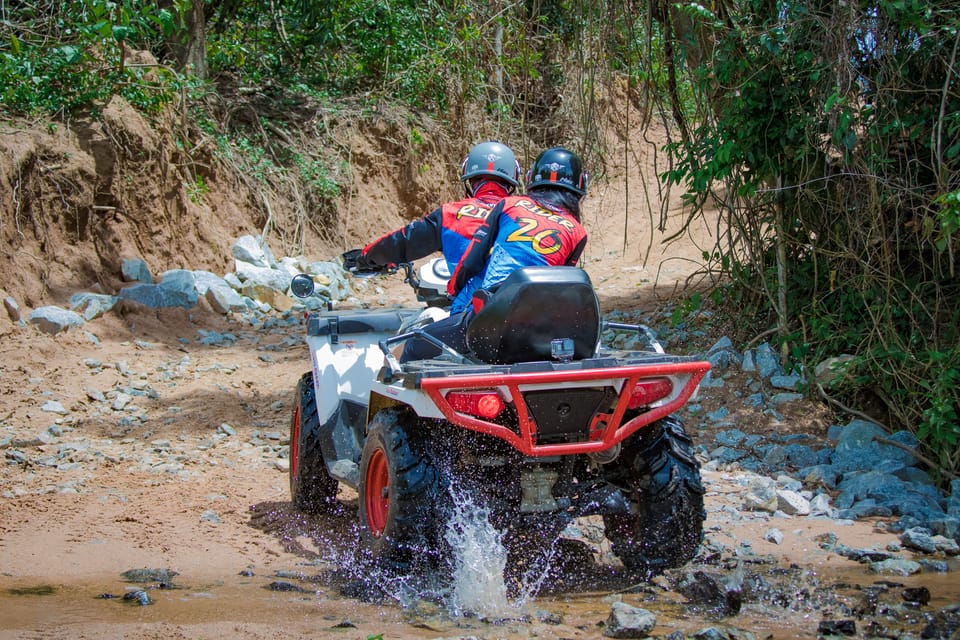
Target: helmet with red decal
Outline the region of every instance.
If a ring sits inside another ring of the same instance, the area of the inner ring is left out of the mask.
[[[487,141],[476,145],[471,149],[461,164],[461,179],[468,194],[473,195],[473,178],[484,176],[497,179],[509,185],[511,191],[519,185],[520,171],[520,166],[516,159],[514,152],[507,146],[496,141]]]
[[[588,185],[589,177],[587,173],[583,171],[581,161],[578,155],[564,147],[553,147],[540,153],[527,173],[527,189],[546,186],[556,186],[573,192],[581,197],[586,194]]]

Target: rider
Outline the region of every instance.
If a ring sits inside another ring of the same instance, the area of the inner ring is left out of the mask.
[[[370,243],[361,250],[354,250],[344,254],[344,267],[355,267],[360,270],[370,270],[418,259],[441,250],[451,273],[452,273],[477,230],[498,202],[512,193],[519,184],[520,168],[514,153],[508,146],[496,141],[486,141],[472,147],[461,164],[461,178],[465,191],[464,199],[443,204],[432,212]]]
[[[484,224],[478,229],[448,283],[448,293],[454,297],[450,317],[427,326],[424,331],[460,352],[466,352],[466,328],[474,313],[473,304],[495,290],[514,270],[526,266],[573,266],[578,262],[587,240],[587,233],[580,221],[580,205],[587,191],[588,177],[577,154],[563,147],[554,147],[541,152],[527,173],[527,191],[525,195],[507,197],[496,205]],[[424,341],[414,339],[407,342],[402,357],[403,361],[428,358],[439,353],[436,347]]]

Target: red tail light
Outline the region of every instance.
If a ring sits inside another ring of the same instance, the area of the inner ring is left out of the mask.
[[[630,396],[628,403],[628,408],[631,409],[647,406],[656,401],[664,398],[670,395],[673,390],[673,385],[670,379],[666,378],[652,378],[650,379],[644,379],[637,382]]]
[[[504,409],[504,401],[496,391],[491,390],[483,391],[452,391],[446,397],[452,408],[458,412],[487,419],[492,419],[499,415]]]

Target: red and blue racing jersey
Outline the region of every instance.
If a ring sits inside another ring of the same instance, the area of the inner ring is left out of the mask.
[[[540,203],[528,195],[506,197],[493,210],[485,222],[476,232],[448,284],[448,293],[455,296],[450,313],[461,311],[469,304],[474,291],[480,288],[492,290],[517,269],[526,266],[575,266],[586,244],[587,232],[575,217],[563,209]]]

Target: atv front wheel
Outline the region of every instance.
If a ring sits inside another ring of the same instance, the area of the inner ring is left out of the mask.
[[[442,555],[443,532],[450,499],[444,487],[440,473],[430,455],[419,431],[417,418],[405,410],[392,408],[380,411],[372,420],[363,448],[359,470],[359,516],[363,541],[373,563],[394,569],[408,571],[422,562],[437,561]]]
[[[633,437],[627,440],[618,460],[609,466],[608,477],[611,483],[622,488],[634,504],[635,513],[603,515],[606,536],[611,543],[613,552],[628,569],[654,575],[666,569],[682,566],[695,556],[702,540],[705,515],[703,489],[698,462],[693,453],[691,442],[678,418],[669,416],[642,429]]]
[[[289,457],[289,474],[291,495],[294,506],[301,510],[309,512],[321,512],[328,511],[336,505],[338,482],[329,475],[321,451],[319,433],[320,425],[317,411],[312,372],[308,372],[301,377],[296,388],[294,409],[291,422]]]

